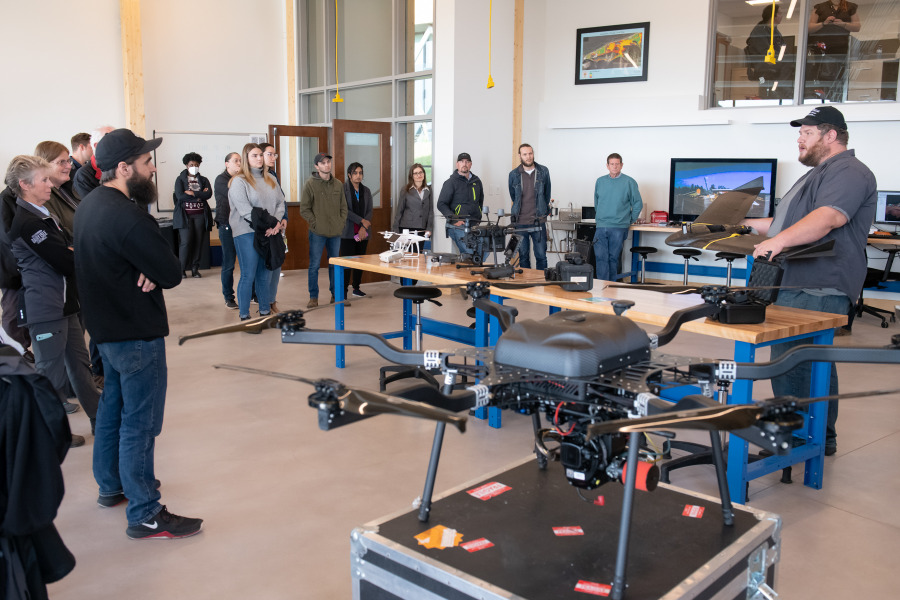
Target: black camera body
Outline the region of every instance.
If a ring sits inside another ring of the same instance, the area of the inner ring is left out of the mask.
[[[585,262],[584,257],[579,253],[570,253],[565,255],[565,261],[559,261],[555,267],[545,269],[545,279],[548,281],[555,281],[568,282],[561,286],[564,291],[589,291],[593,288],[594,272],[594,268],[589,263]]]

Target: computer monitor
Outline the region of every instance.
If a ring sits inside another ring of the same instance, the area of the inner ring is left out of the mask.
[[[900,191],[889,191],[879,190],[877,193],[877,202],[875,220],[875,224],[887,224],[896,225],[900,224]]]
[[[581,216],[582,220],[591,220],[595,219],[595,210],[596,212],[595,206],[581,206]]]
[[[774,213],[774,194],[777,170],[777,159],[721,158],[671,158],[669,201],[669,215],[670,220],[692,222],[715,200],[725,192],[740,189],[761,188],[757,199],[748,212],[747,217],[772,217]]]

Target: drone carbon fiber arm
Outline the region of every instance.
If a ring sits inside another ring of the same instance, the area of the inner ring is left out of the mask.
[[[674,339],[683,324],[688,322],[718,314],[720,306],[715,304],[705,303],[700,305],[679,310],[672,314],[664,328],[656,333],[656,347],[664,346]]]
[[[804,362],[828,362],[851,363],[880,364],[900,364],[900,346],[878,347],[846,347],[807,345],[803,345],[793,348],[774,361],[763,363],[734,363],[734,375],[735,379],[760,380],[782,375]],[[717,365],[717,376],[721,366]]]
[[[397,365],[422,366],[429,368],[439,368],[447,354],[442,352],[421,352],[401,350],[390,344],[386,338],[377,334],[365,332],[302,329],[296,331],[282,330],[282,343],[363,346],[370,347],[380,356]]]
[[[844,347],[809,345],[801,345],[790,350],[774,361],[762,363],[739,363],[728,361],[722,361],[709,365],[714,370],[716,377],[722,380],[762,380],[782,375],[804,362],[825,362],[879,364],[900,364],[900,346],[895,345],[884,347]],[[695,369],[701,365],[692,365]]]

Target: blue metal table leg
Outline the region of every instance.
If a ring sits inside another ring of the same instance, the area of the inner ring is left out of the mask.
[[[631,252],[632,257],[631,262],[632,263],[631,270],[633,274],[631,278],[631,283],[637,283],[639,280],[639,263],[638,254]],[[635,229],[632,233],[632,247],[640,246],[640,232]]]
[[[748,449],[749,443],[734,435],[729,435],[727,465],[727,476],[729,493],[733,502],[745,504],[746,498]],[[729,404],[744,404],[752,402],[752,381],[746,380],[738,380],[733,383]],[[735,342],[734,358],[735,362],[755,362],[755,345],[746,342]]]
[[[403,299],[402,304],[402,316],[403,350],[413,350],[413,339],[415,328],[415,319],[412,301],[408,299]],[[408,286],[412,284],[411,278],[401,278],[401,286]]]
[[[817,489],[821,489],[823,484],[824,456],[828,402],[817,402],[809,406],[807,425],[807,444],[818,445],[820,452],[809,459],[805,462],[804,485]],[[831,363],[812,363],[811,370],[811,382],[810,397],[817,397],[829,395],[830,385]],[[811,341],[815,344],[831,345],[833,341],[834,331],[830,329],[815,335]]]
[[[562,310],[560,307],[550,306],[549,309],[549,314],[551,315],[561,311]]]
[[[344,299],[344,267],[336,265],[334,265],[334,290],[336,302],[340,302]],[[335,308],[335,329],[339,331],[344,330],[344,304],[337,304]],[[342,344],[335,347],[336,368],[345,368],[345,348]]]
[[[488,337],[488,343],[490,347],[494,347],[499,339],[501,332],[499,321],[496,317],[491,316],[489,320]],[[488,407],[488,423],[490,427],[497,428],[501,428],[502,424],[502,410],[497,407]],[[499,304],[503,304],[504,298],[491,294],[489,299]]]

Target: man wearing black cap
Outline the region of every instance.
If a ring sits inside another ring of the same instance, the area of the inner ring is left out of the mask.
[[[877,197],[875,176],[847,147],[849,136],[845,120],[840,111],[830,105],[814,108],[805,118],[790,122],[791,126],[801,128],[798,142],[800,163],[813,168],[796,182],[777,206],[774,219],[748,219],[743,222],[770,238],[756,246],[754,257],[776,256],[786,247],[831,240],[835,242],[833,256],[785,261],[782,285],[800,288],[780,290],[776,304],[843,315],[847,315],[860,293],[867,270],[866,247],[867,234],[874,218]],[[807,363],[772,381],[774,394],[808,397],[810,389],[810,367]],[[836,451],[837,400],[829,403],[825,453],[832,456]],[[802,341],[773,345],[771,355],[774,359]],[[838,394],[836,369],[831,365],[831,394]]]
[[[474,253],[475,249],[469,247],[464,243],[465,233],[464,227],[466,223],[475,224],[481,221],[484,196],[482,183],[478,176],[471,172],[472,161],[470,155],[464,152],[459,154],[457,160],[457,168],[454,172],[443,184],[437,203],[437,208],[447,219],[447,227],[446,231],[449,238],[453,240],[461,253],[470,254]]]
[[[309,224],[309,257],[308,280],[309,300],[306,308],[312,308],[318,305],[318,273],[323,249],[329,258],[339,256],[341,235],[347,219],[347,204],[344,198],[343,183],[332,175],[332,156],[320,152],[314,159],[314,165],[316,169],[304,184],[301,193],[300,214]],[[331,294],[331,302],[334,303],[334,267],[329,265],[329,287]]]
[[[169,332],[163,291],[181,283],[181,266],[147,207],[157,200],[151,151],[160,145],[161,137],[147,141],[124,128],[106,134],[96,148],[95,156],[102,184],[85,196],[75,216],[75,268],[86,328],[97,343],[104,363],[105,385],[97,415],[93,461],[94,476],[100,488],[99,505],[108,508],[128,499],[126,534],[133,539],[185,537],[200,532],[202,520],[173,515],[161,503],[154,468],[154,443],[162,428],[167,376],[164,338]]]

